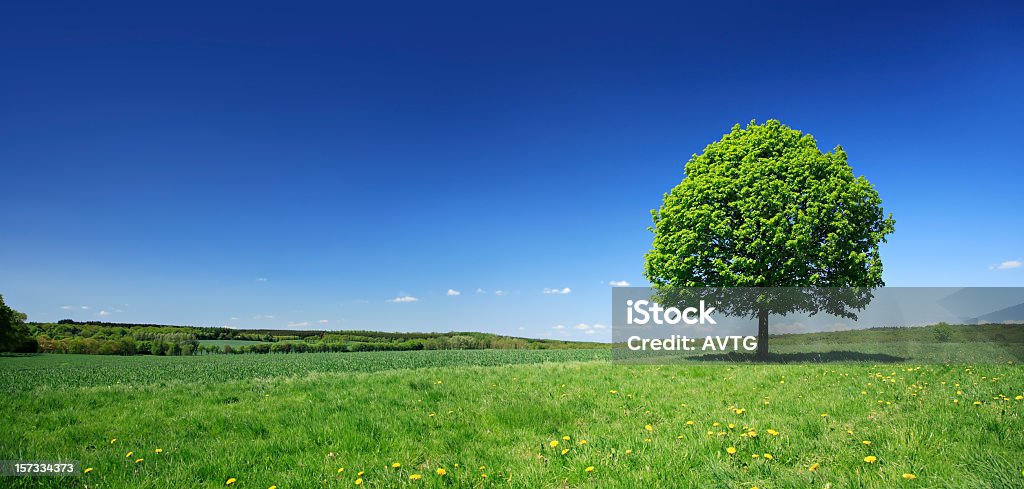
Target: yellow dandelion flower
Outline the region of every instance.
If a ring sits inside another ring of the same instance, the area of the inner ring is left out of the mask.
[[[273,485],[268,488],[269,489],[277,489],[277,486],[275,485]]]
[[[1015,400],[1019,401],[1024,400],[1024,395],[1017,395],[1015,398]]]
[[[570,436],[566,435],[562,437],[563,442],[564,441],[568,441],[570,440]]]
[[[827,413],[823,413],[819,415],[823,418],[829,417]]]
[[[646,424],[644,429],[647,431],[652,431],[653,429],[652,425],[648,424]]]
[[[447,472],[444,468],[440,468],[436,469],[436,474],[439,476],[444,476],[448,473]]]
[[[411,474],[409,477],[410,480],[415,481],[419,480],[423,477],[419,474]]]
[[[135,460],[134,463],[138,464],[144,461],[144,458],[139,458]]]
[[[751,458],[753,459],[757,459],[760,458],[760,455],[755,453],[756,454],[752,454]]]
[[[757,432],[753,430],[751,430],[746,434],[750,437],[757,437]]]
[[[562,455],[566,455],[569,451],[569,449],[568,448],[564,448],[561,452]]]
[[[862,460],[867,463],[874,463],[877,461],[877,457],[873,456],[867,456]]]
[[[587,444],[587,440],[586,439],[582,439],[577,443],[580,445],[585,445]]]
[[[357,478],[355,481],[355,485],[362,485],[363,481],[363,479],[361,478]]]
[[[771,435],[773,436],[777,436],[781,433],[773,429],[768,429],[767,432]]]
[[[232,478],[227,479],[225,486],[226,485],[231,485],[238,481],[237,480],[237,479],[232,477]]]
[[[609,393],[614,395],[618,393],[618,391],[613,389],[614,390],[610,390]]]
[[[559,444],[560,443],[556,440],[553,440],[549,442],[549,446],[552,448],[554,448],[558,446]]]
[[[867,446],[869,446],[873,443],[869,440],[863,440],[862,443],[863,444]]]
[[[84,469],[83,473],[89,473],[93,471],[93,468],[91,467]]]
[[[976,406],[982,405],[982,402],[980,401],[974,401],[973,405],[974,404]]]
[[[485,474],[481,474],[481,476],[483,479],[487,479],[487,474],[483,473]]]
[[[727,453],[731,455],[735,454],[737,451],[738,450],[734,447],[732,446],[726,448]]]
[[[728,429],[734,429],[736,425],[733,423],[728,423]]]
[[[362,477],[365,473],[364,471],[360,471],[357,473],[357,477]]]
[[[764,458],[768,460],[772,460],[774,459],[773,455],[769,453],[765,453],[763,456]]]
[[[912,480],[917,478],[916,475],[915,475],[911,473],[904,473],[903,475],[902,473],[902,478],[908,480]]]
[[[485,465],[481,465],[479,468],[480,471],[482,471],[486,469],[486,466]]]
[[[110,444],[114,444],[118,439],[117,438],[113,438],[110,440]]]
[[[589,466],[585,468],[585,472],[590,473],[594,471],[595,470],[594,466]]]
[[[163,452],[164,451],[160,448],[156,448],[154,451],[154,453],[159,454]]]
[[[397,462],[394,462],[391,466],[392,468],[396,468],[396,469],[401,467],[401,463]]]
[[[340,467],[337,471],[337,473],[341,473],[345,471],[344,467]]]
[[[125,458],[132,458],[130,457],[134,454],[132,453],[134,452],[130,451],[126,453]]]
[[[693,425],[696,423],[692,420],[689,420],[685,423],[688,425]]]
[[[816,463],[813,463],[808,469],[808,471],[814,472],[815,471],[820,467],[820,464]]]
[[[715,427],[721,426],[720,425],[720,423],[718,422],[713,422],[712,426]]]
[[[626,455],[629,455],[633,453],[633,450],[631,449],[627,449],[625,452]]]

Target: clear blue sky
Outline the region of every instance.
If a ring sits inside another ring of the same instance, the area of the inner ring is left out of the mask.
[[[252,2],[195,4],[10,2],[0,9],[0,223],[0,294],[32,320],[80,319],[177,324],[401,330],[475,330],[540,337],[607,338],[594,324],[609,324],[611,280],[643,285],[643,255],[651,243],[649,210],[681,179],[684,161],[737,123],[774,118],[816,136],[823,150],[842,143],[855,169],[875,184],[898,227],[883,251],[888,285],[1023,285],[1024,219],[1022,212],[1024,36],[1022,3],[960,2],[902,9],[898,2],[781,4],[760,2],[680,6],[472,2],[448,6],[427,2],[317,6],[289,1],[283,9]]]

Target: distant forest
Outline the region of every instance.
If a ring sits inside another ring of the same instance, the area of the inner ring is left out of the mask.
[[[36,352],[113,355],[172,355],[327,352],[386,351],[465,349],[564,349],[608,347],[608,344],[523,338],[471,332],[427,333],[400,333],[369,331],[337,331],[250,329],[94,322],[79,322],[68,319],[52,323],[26,323],[28,331],[37,344]]]

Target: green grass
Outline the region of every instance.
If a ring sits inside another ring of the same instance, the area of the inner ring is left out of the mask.
[[[3,425],[0,459],[75,459],[95,470],[77,479],[3,479],[4,487],[223,487],[228,478],[237,478],[235,487],[268,488],[353,487],[360,470],[365,487],[833,487],[1024,487],[1024,402],[1014,398],[1024,392],[1024,370],[1016,364],[934,365],[844,363],[787,365],[699,363],[665,366],[627,366],[610,363],[606,351],[459,351],[179,357],[90,357],[63,355],[0,358],[0,386],[6,397],[0,408]],[[872,465],[862,460],[869,454],[878,458]],[[914,473],[918,479],[903,480],[903,473]],[[752,428],[757,437],[741,436]]]

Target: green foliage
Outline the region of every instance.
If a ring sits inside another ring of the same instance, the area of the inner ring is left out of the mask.
[[[426,333],[401,333],[362,331],[330,331],[254,330],[142,324],[97,323],[80,323],[68,320],[63,320],[57,323],[30,323],[29,330],[31,335],[38,339],[38,351],[49,353],[106,354],[121,355],[147,354],[172,356],[202,354],[285,353],[475,349],[553,349],[608,348],[607,344],[521,338],[474,332]]]
[[[652,213],[654,239],[652,249],[646,254],[645,275],[656,288],[687,287],[827,287],[870,288],[883,285],[879,246],[894,229],[894,220],[883,213],[878,193],[864,177],[855,177],[842,147],[823,154],[812,136],[790,128],[773,119],[760,126],[752,121],[745,129],[737,125],[720,140],[709,145],[685,164],[685,179],[664,197],[663,205]],[[747,308],[733,312],[762,316],[765,326],[772,307],[762,300],[753,300]],[[822,304],[838,304],[832,299],[810,300],[797,309],[813,313]],[[859,292],[848,299],[851,306],[858,307],[865,298]]]
[[[933,327],[933,332],[935,340],[941,342],[950,342],[953,336],[953,328],[948,324],[943,322]]]
[[[772,287],[791,286],[871,287],[883,285],[879,245],[894,228],[893,218],[884,216],[878,194],[865,177],[855,177],[842,148],[822,154],[813,138],[773,120],[761,125],[736,126],[719,141],[708,145],[702,154],[693,156],[685,166],[686,178],[667,195],[660,210],[653,211],[655,242],[646,257],[646,276],[654,285],[694,287],[701,286]]]
[[[35,340],[31,335],[25,323],[27,316],[23,313],[17,311],[6,305],[1,294],[0,294],[0,351],[5,352],[15,352],[30,353],[36,351],[36,344]]]

